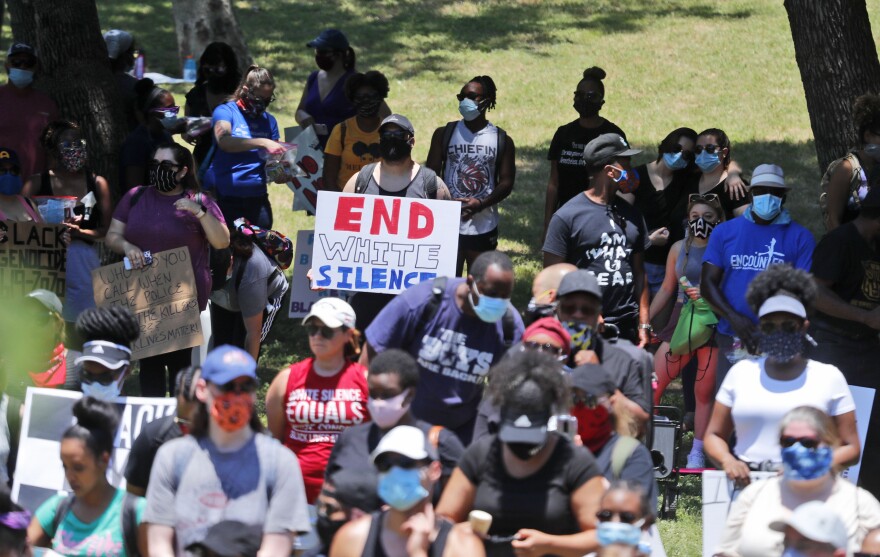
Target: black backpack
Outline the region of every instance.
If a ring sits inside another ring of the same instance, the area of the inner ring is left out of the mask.
[[[123,505],[121,518],[124,547],[128,557],[140,557],[138,546],[138,526],[136,514],[136,509],[137,497],[127,492],[123,498]],[[52,522],[51,528],[51,532],[47,532],[50,538],[54,538],[60,524],[66,515],[70,512],[75,501],[75,495],[72,494],[60,502],[56,509]]]

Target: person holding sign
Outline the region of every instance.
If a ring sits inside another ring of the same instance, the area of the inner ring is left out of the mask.
[[[119,417],[111,403],[85,397],[74,403],[73,412],[77,422],[63,433],[60,450],[66,478],[73,493],[69,496],[59,494],[50,498],[38,508],[28,529],[28,538],[33,545],[40,547],[50,547],[65,555],[85,556],[131,557],[147,554],[145,536],[140,534],[139,528],[146,501],[110,484],[106,476],[114,446],[114,440],[119,423]]]
[[[182,555],[186,547],[204,540],[210,527],[223,519],[261,525],[263,534],[259,555],[274,556],[290,555],[294,534],[310,531],[310,526],[300,468],[296,458],[291,452],[263,433],[262,423],[255,409],[257,388],[256,363],[251,356],[239,348],[223,345],[208,354],[195,387],[198,401],[189,435],[167,442],[159,450],[151,472],[144,520],[148,525],[150,556],[155,557]]]
[[[179,144],[167,143],[156,149],[150,165],[150,185],[131,189],[120,201],[114,213],[105,241],[110,249],[127,257],[133,269],[140,269],[149,264],[146,252],[155,253],[184,246],[188,248],[197,285],[199,311],[205,310],[210,292],[211,278],[209,248],[223,249],[229,245],[230,234],[219,207],[211,198],[200,194],[191,153]],[[164,397],[177,372],[191,362],[191,350],[187,348],[141,360],[139,377],[142,395]],[[166,384],[166,366],[170,379]]]
[[[7,148],[0,147],[0,221],[13,221],[24,222],[29,221],[44,222],[33,202],[21,194],[24,184],[21,174],[21,166],[16,152]]]
[[[303,475],[308,502],[313,505],[320,492],[330,454],[339,435],[348,428],[371,420],[366,401],[369,396],[365,368],[352,360],[358,355],[359,334],[355,327],[355,313],[347,303],[337,298],[323,298],[314,304],[303,322],[313,356],[282,370],[274,379],[266,395],[267,422],[272,435],[297,455]]]

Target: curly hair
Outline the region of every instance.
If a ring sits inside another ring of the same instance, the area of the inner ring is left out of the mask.
[[[39,138],[39,143],[47,152],[55,150],[58,146],[61,134],[68,130],[74,130],[82,132],[81,126],[72,120],[56,120],[49,123],[43,130]]]
[[[876,134],[880,134],[880,95],[866,94],[859,97],[854,101],[853,108],[853,118],[858,134],[858,140],[860,144],[864,143],[864,133],[869,130]]]
[[[128,308],[116,305],[107,307],[95,307],[86,309],[78,316],[75,327],[78,333],[85,342],[99,340],[106,341],[121,345],[128,346],[139,337],[141,331],[136,317]]]
[[[778,294],[790,295],[800,301],[809,312],[817,295],[818,289],[810,273],[800,269],[795,268],[789,264],[772,264],[751,281],[746,292],[746,300],[756,315],[760,307],[768,298]]]
[[[596,83],[603,98],[605,93],[604,85],[603,81],[607,74],[602,68],[594,66],[584,70],[580,81],[592,81]]]
[[[354,73],[345,81],[344,91],[346,98],[350,101],[352,101],[358,89],[362,87],[369,87],[375,90],[383,99],[387,98],[390,90],[389,83],[385,75],[378,71],[372,70],[365,73]]]
[[[540,404],[542,409],[550,408],[558,412],[570,406],[571,398],[570,389],[561,370],[561,363],[550,355],[537,351],[527,350],[519,352],[511,352],[489,371],[489,381],[486,394],[497,407],[504,407],[511,401],[524,385],[531,382],[540,388],[541,397]]]

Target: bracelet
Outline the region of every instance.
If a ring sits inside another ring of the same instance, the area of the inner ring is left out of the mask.
[[[647,323],[643,323],[638,325],[638,329],[643,330],[653,331],[653,328],[651,324]]]
[[[207,213],[203,206],[199,212],[194,215],[199,219],[202,219]]]

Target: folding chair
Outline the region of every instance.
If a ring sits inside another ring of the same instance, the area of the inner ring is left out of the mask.
[[[661,507],[658,514],[659,518],[675,518],[677,503],[679,476],[679,467],[677,463],[681,447],[682,435],[682,413],[677,407],[665,406],[656,406],[654,410],[653,423],[653,437],[651,447],[651,452],[655,470],[655,475],[661,494]]]

